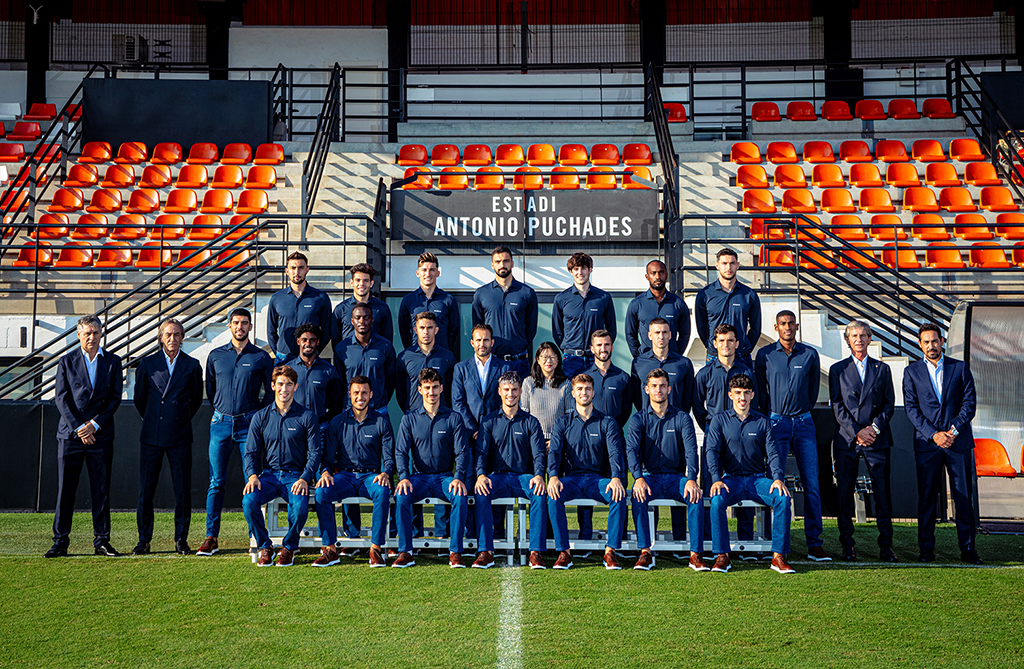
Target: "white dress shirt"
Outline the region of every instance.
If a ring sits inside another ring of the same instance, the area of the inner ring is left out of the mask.
[[[851,355],[851,356],[858,372],[862,384],[864,383],[866,374],[866,366],[868,357],[866,355],[863,360],[858,360],[855,356]]]
[[[90,359],[88,354],[83,347],[82,351],[91,388],[95,391],[98,363],[98,359],[103,353],[103,348],[99,346],[96,356]],[[95,431],[99,432],[99,424],[94,420],[89,421],[93,426]],[[78,428],[84,427],[84,424]]]
[[[479,357],[475,356],[474,357],[481,385],[481,393],[486,392],[486,386],[488,374],[493,357],[493,355],[489,355],[487,359],[486,363],[481,363]]]
[[[926,359],[926,366],[937,399],[940,403],[942,400],[943,366],[944,356],[941,356],[938,361],[934,364],[930,361]]]
[[[166,351],[164,351],[164,355],[167,366],[169,373],[169,377],[172,377],[177,360],[177,354],[173,360],[167,355]]]

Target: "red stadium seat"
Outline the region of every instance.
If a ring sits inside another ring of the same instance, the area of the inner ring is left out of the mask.
[[[846,241],[864,241],[868,238],[867,234],[864,230],[862,220],[857,216],[847,214],[832,216],[829,229],[836,236]]]
[[[776,167],[774,174],[774,183],[776,187],[783,188],[806,188],[807,184],[806,177],[801,166],[797,165],[780,165]],[[749,168],[754,166],[745,166]]]
[[[112,164],[106,168],[103,180],[99,185],[103,188],[112,189],[130,188],[134,185],[135,177],[134,166],[126,164]]]
[[[504,190],[505,178],[501,173],[503,168],[495,166],[489,166],[478,169],[474,178],[474,188],[477,190]]]
[[[79,216],[76,222],[75,228],[71,230],[70,239],[76,239],[96,240],[105,238],[108,234],[108,222],[106,216],[102,214],[88,213]]]
[[[810,163],[834,163],[836,159],[831,144],[824,141],[809,141],[804,144],[803,151],[803,161]]]
[[[850,166],[850,185],[860,188],[877,188],[885,185],[877,166],[870,163],[856,163]]]
[[[972,162],[986,160],[977,140],[969,138],[955,139],[951,141],[949,149],[950,159],[963,162]]]
[[[198,197],[195,191],[188,189],[175,189],[170,192],[163,207],[164,213],[179,213],[190,214],[194,212],[198,204]],[[223,193],[227,191],[215,191]]]
[[[821,112],[823,118],[830,121],[845,121],[853,119],[848,103],[844,101],[824,101]]]
[[[939,187],[960,186],[961,182],[954,166],[949,163],[931,163],[926,166],[925,183],[933,187]]]
[[[159,194],[155,189],[145,188],[141,188],[132,192],[128,204],[124,209],[125,213],[132,214],[144,214],[153,213],[159,210],[160,206],[160,201]]]
[[[138,188],[155,189],[165,188],[171,185],[172,181],[171,172],[169,166],[159,165],[149,165],[144,168],[142,175],[138,184]]]
[[[164,246],[158,241],[151,241],[143,244],[140,249],[134,267],[142,269],[160,269],[168,267],[173,263],[172,258],[172,250]]]
[[[24,145],[20,143],[5,143],[0,145],[0,162],[22,162],[25,158],[25,154]]]
[[[230,213],[235,205],[233,195],[231,191],[223,189],[212,189],[205,192],[199,210],[200,214],[215,214]]]
[[[69,116],[72,121],[77,121],[81,118],[83,107],[81,103],[69,103],[65,108],[63,113]]]
[[[1014,264],[1008,260],[1005,251],[999,247],[999,242],[990,242],[982,241],[972,244],[969,254],[969,262],[972,267],[986,269],[1001,269],[1014,267]]]
[[[210,183],[210,188],[225,189],[234,189],[241,188],[243,183],[243,176],[241,167],[237,165],[220,165],[215,170],[213,179]],[[267,169],[274,170],[273,166],[254,166],[249,170],[260,169]],[[195,166],[200,167],[206,168],[203,166]]]
[[[195,241],[207,241],[215,239],[223,234],[222,219],[216,215],[198,215],[193,218],[187,232],[187,239]]]
[[[28,112],[22,116],[22,120],[35,121],[50,121],[56,118],[57,112],[55,104],[39,103],[32,103]]]
[[[966,188],[958,187],[948,187],[941,190],[939,196],[939,206],[943,209],[950,212],[972,212],[977,210],[970,193]]]
[[[623,175],[622,180],[622,187],[625,189],[650,189],[651,187],[633,180],[633,176],[644,179],[653,183],[654,179],[649,168],[645,166],[631,166],[624,170],[628,173]]]
[[[912,156],[914,160],[921,162],[939,162],[947,160],[941,145],[937,140],[931,139],[914,140],[912,147]]]
[[[469,178],[466,169],[460,166],[450,166],[442,169],[439,179],[438,188],[444,190],[466,190],[469,186]]]
[[[879,161],[886,162],[906,162],[910,159],[906,152],[906,148],[902,141],[896,140],[879,140],[876,145],[876,157]]]
[[[150,163],[161,165],[176,165],[182,162],[183,156],[183,150],[180,144],[176,143],[159,143],[154,148]]]
[[[789,189],[783,193],[782,208],[789,213],[815,213],[817,209],[812,195],[809,190],[803,189]],[[747,191],[748,194],[755,191]]]
[[[877,256],[868,243],[854,241],[849,244],[855,248],[841,250],[840,255],[840,261],[842,265],[850,269],[863,270],[874,270],[878,269],[878,263]]]
[[[485,166],[490,165],[493,161],[492,153],[489,146],[484,144],[473,144],[465,147],[462,157],[462,164],[468,166]]]
[[[528,165],[533,166],[546,167],[556,165],[557,159],[553,146],[549,144],[533,144],[528,147],[526,161]]]
[[[943,98],[930,98],[923,101],[922,112],[927,118],[934,119],[951,119],[956,117],[953,112],[949,101]]]
[[[83,192],[77,188],[60,188],[54,194],[51,203],[47,208],[47,212],[76,212],[80,210],[84,207],[84,199]]]
[[[815,187],[822,188],[841,188],[846,186],[845,181],[841,170],[837,165],[831,164],[820,164],[814,166],[812,173],[812,183]]]
[[[458,147],[453,144],[439,144],[432,147],[430,158],[430,164],[434,166],[456,166],[460,161],[460,155]]]
[[[895,209],[890,195],[887,190],[879,188],[867,188],[861,190],[860,197],[859,208],[863,211],[877,213],[893,212]]]
[[[543,188],[543,179],[538,168],[524,165],[516,169],[516,173],[513,178],[513,188],[517,190],[537,190]]]
[[[844,162],[848,163],[867,162],[873,162],[874,158],[866,142],[859,140],[847,140],[840,143],[840,159]]]
[[[888,119],[881,101],[866,99],[857,102],[855,106],[855,114],[857,118],[868,121],[879,120],[883,120]]]
[[[737,169],[736,178],[736,185],[744,189],[759,188],[763,189],[771,187],[767,179],[767,174],[764,168],[759,165],[742,165]]]
[[[764,122],[769,122],[780,121],[781,117],[779,109],[776,103],[763,101],[753,103],[751,113],[751,117],[753,121]]]
[[[281,165],[284,161],[285,155],[282,145],[275,143],[266,143],[258,146],[255,155],[253,163],[259,165]]]
[[[913,100],[909,99],[891,99],[888,105],[888,114],[891,118],[905,120],[919,119],[920,115]]]
[[[417,180],[406,184],[401,188],[404,190],[429,190],[432,186],[432,175],[428,169],[421,167],[411,167],[406,169],[402,179],[417,175]]]
[[[577,166],[587,165],[589,162],[589,157],[585,146],[581,144],[564,144],[559,147],[558,158],[558,163],[562,165]]]
[[[945,241],[949,239],[949,234],[944,219],[937,214],[931,213],[915,214],[913,218],[912,236],[916,239],[923,241]]]
[[[77,158],[77,162],[89,164],[105,163],[112,160],[112,150],[110,144],[106,142],[87,142],[83,148],[81,155]]]
[[[730,152],[730,160],[735,164],[760,164],[763,160],[759,149],[757,145],[751,142],[737,142],[732,145]]]
[[[496,154],[495,164],[499,166],[512,166],[517,167],[525,164],[525,154],[522,146],[515,144],[504,144],[498,146]]]
[[[113,240],[132,240],[139,239],[145,236],[146,232],[146,221],[145,217],[139,214],[122,214],[116,219],[114,227],[111,228],[109,237]]]
[[[921,182],[916,168],[913,164],[907,163],[890,163],[887,168],[886,173],[886,183],[890,186],[902,188],[920,186]]]
[[[580,179],[577,171],[574,167],[564,166],[553,168],[553,172],[549,178],[549,184],[551,189],[556,190],[577,190],[580,186]]]
[[[972,186],[993,186],[1002,185],[1002,181],[995,168],[991,163],[983,162],[973,162],[966,164],[964,172],[964,179],[966,183]]]
[[[662,103],[669,123],[684,123],[688,120],[684,105],[680,103],[668,102],[670,103]]]
[[[844,188],[833,188],[822,191],[821,196],[821,206],[822,210],[828,213],[851,213],[856,212],[857,208],[854,204],[851,191]]]
[[[9,214],[28,210],[28,193],[24,190],[17,192],[9,191],[0,197],[0,211],[5,211]],[[5,225],[8,223],[5,219]]]
[[[889,242],[884,245],[882,252],[882,260],[883,264],[892,269],[920,269],[922,264],[918,261],[915,249],[904,244],[900,244],[896,246],[897,242]]]
[[[983,187],[980,194],[979,203],[980,207],[985,210],[998,212],[1007,211],[1019,211],[1018,205],[1014,202],[1012,193],[1007,187],[999,186]]]
[[[114,160],[115,163],[126,164],[139,164],[148,161],[148,154],[146,145],[141,142],[125,142],[120,145],[117,155]]]
[[[772,142],[768,144],[766,151],[768,162],[775,164],[786,164],[799,162],[795,148],[793,144],[789,142]]]
[[[266,191],[262,190],[244,190],[240,195],[235,210],[238,214],[263,214],[269,209],[269,198]]]
[[[979,214],[964,213],[956,215],[954,221],[954,235],[959,238],[967,241],[984,240],[990,240],[995,236],[988,226],[988,222],[983,215]]]
[[[880,241],[901,241],[907,239],[908,235],[903,228],[903,223],[899,216],[892,214],[877,214],[872,216],[870,220],[869,235],[874,239]]]
[[[52,265],[53,257],[51,246],[48,242],[40,241],[33,243],[32,247],[19,249],[18,258],[11,264],[16,268],[21,268],[48,267]]]
[[[217,146],[212,143],[196,143],[191,146],[187,160],[187,164],[197,164],[208,165],[218,162],[219,156],[219,152]]]
[[[975,446],[974,453],[977,472],[977,476],[998,477],[1014,477],[1018,474],[1010,463],[1008,455],[1003,445],[998,440],[977,438],[974,440]]]
[[[940,208],[934,191],[926,187],[911,187],[904,190],[903,211],[926,212],[938,212]]]
[[[175,188],[182,189],[205,189],[209,181],[207,169],[205,165],[185,165],[179,171],[175,183]]]
[[[225,147],[220,160],[221,164],[230,165],[249,165],[252,161],[252,151],[250,145],[243,143],[228,143]]]
[[[817,116],[812,103],[807,101],[794,101],[787,104],[786,118],[791,121],[817,121]]]
[[[929,243],[926,249],[926,267],[934,269],[965,269],[966,267],[959,250],[955,248],[956,244],[952,242],[940,241]]]
[[[98,170],[90,164],[74,164],[69,167],[67,178],[63,181],[62,186],[73,188],[89,188],[96,187],[99,181]]]
[[[776,208],[774,199],[770,191],[766,190],[748,190],[743,193],[742,208],[745,213],[756,214],[772,214],[776,213]]]
[[[109,241],[103,245],[93,266],[97,268],[103,268],[114,269],[127,267],[132,264],[132,251],[126,241]]]
[[[419,166],[426,165],[428,160],[427,148],[423,145],[416,144],[404,145],[400,148],[396,163],[401,166]]]
[[[181,263],[178,267],[185,268],[202,267],[208,265],[212,255],[211,249],[200,249],[208,242],[198,241],[193,241],[184,243],[178,254],[177,261]]]
[[[653,164],[653,156],[650,147],[644,143],[631,143],[625,145],[623,149],[623,161],[625,165],[649,165]]]
[[[615,171],[611,167],[599,166],[589,168],[586,177],[585,187],[590,190],[608,190],[617,188],[617,179],[616,175],[608,173]]]
[[[996,218],[996,233],[1001,237],[1008,240],[1024,240],[1024,214],[1016,213],[999,213]]]
[[[620,155],[617,147],[613,144],[597,144],[592,147],[590,156],[592,165],[619,165],[621,161]]]
[[[255,165],[249,168],[246,178],[244,187],[248,189],[272,189],[276,187],[277,179],[276,169],[272,166],[262,165]]]
[[[42,134],[41,128],[39,122],[29,121],[19,121],[14,124],[14,128],[7,133],[7,139],[13,141],[35,141],[39,140]]]
[[[60,239],[68,236],[69,217],[63,213],[48,213],[40,216],[37,222],[38,239]],[[35,239],[37,235],[35,231],[29,231],[29,237]]]
[[[156,218],[154,226],[150,227],[148,235],[150,239],[169,241],[180,240],[185,236],[184,221],[183,215],[175,214],[162,214]]]

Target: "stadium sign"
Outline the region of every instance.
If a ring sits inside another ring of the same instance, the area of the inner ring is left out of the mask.
[[[555,242],[576,241],[599,242],[657,242],[659,233],[657,190],[638,189],[610,191],[431,191],[397,190],[392,193],[391,214],[395,239],[427,243],[448,242]]]

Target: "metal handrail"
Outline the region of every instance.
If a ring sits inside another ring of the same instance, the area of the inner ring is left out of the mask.
[[[331,144],[339,140],[339,128],[341,117],[340,99],[343,73],[339,64],[335,63],[330,74],[330,82],[317,123],[309,154],[302,167],[302,214],[312,214]],[[306,242],[306,225],[302,226],[301,241]]]
[[[666,227],[678,218],[680,209],[679,204],[678,179],[679,169],[677,155],[674,148],[665,110],[655,70],[653,66],[649,64],[646,75],[647,98],[649,102],[649,115],[654,127],[656,140],[658,146],[665,183],[665,204],[667,216]]]

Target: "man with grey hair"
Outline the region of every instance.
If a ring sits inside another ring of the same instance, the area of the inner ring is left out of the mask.
[[[191,551],[187,539],[191,520],[192,454],[193,436],[192,421],[203,402],[203,378],[200,363],[181,350],[185,332],[183,323],[169,317],[161,323],[158,330],[160,349],[140,360],[135,377],[134,404],[143,420],[140,436],[140,471],[137,515],[138,543],[131,553],[141,556],[150,553],[154,522],[153,501],[164,456],[168,461],[175,501],[175,552],[187,556]]]
[[[871,479],[881,561],[896,562],[897,558],[892,548],[893,536],[890,491],[890,452],[893,441],[889,424],[895,410],[895,397],[891,371],[888,364],[868,357],[868,349],[872,336],[870,325],[863,321],[855,320],[846,325],[845,338],[852,355],[832,365],[829,372],[829,396],[836,423],[833,441],[833,453],[839,503],[838,526],[843,551],[842,560],[856,561],[853,523],[851,518],[854,512],[853,497],[859,458],[863,456]]]
[[[114,558],[120,555],[110,544],[110,511],[109,498],[114,432],[113,416],[121,402],[123,383],[120,356],[103,350],[100,343],[103,336],[103,325],[96,316],[85,316],[77,322],[77,335],[80,345],[62,357],[57,367],[55,383],[55,403],[60,415],[57,431],[58,488],[56,510],[53,528],[53,544],[44,557],[51,558],[67,556],[77,488],[83,465],[88,467],[91,491],[95,554]]]

